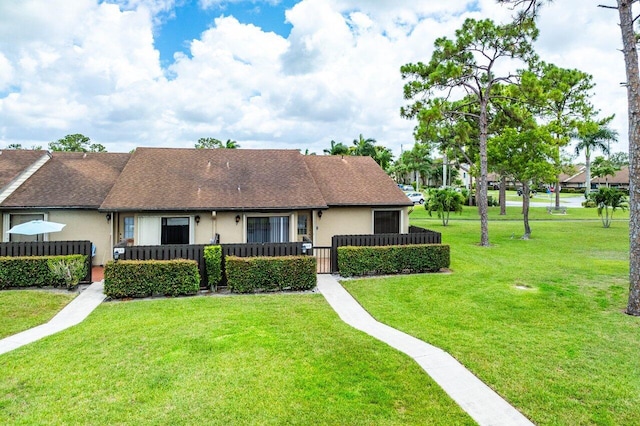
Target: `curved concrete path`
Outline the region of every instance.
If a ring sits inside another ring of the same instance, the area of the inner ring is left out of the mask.
[[[345,290],[335,278],[330,275],[318,275],[318,289],[331,306],[346,323],[386,343],[414,359],[444,390],[450,397],[480,425],[534,425],[528,419],[469,371],[452,356],[440,349],[377,321]]]
[[[84,320],[106,297],[103,293],[103,281],[93,283],[83,291],[54,317],[47,323],[0,340],[0,355],[58,332],[78,324]]]

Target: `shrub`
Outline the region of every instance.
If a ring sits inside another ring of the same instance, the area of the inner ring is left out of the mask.
[[[316,286],[316,258],[312,256],[259,257],[242,258],[228,255],[225,260],[227,283],[230,290],[234,292],[247,293],[256,291],[299,290],[309,290]]]
[[[419,244],[421,245],[383,246],[346,246],[338,248],[338,265],[339,273],[343,276],[354,276],[409,273],[436,272],[450,265],[450,249],[448,245],[434,244]]]
[[[70,289],[78,285],[78,284],[87,273],[86,256],[79,255],[71,258],[59,259],[49,259],[48,264],[50,271],[55,278],[65,283],[66,287]]]
[[[83,267],[81,279],[86,275],[86,268],[84,267],[86,260],[86,256],[82,255],[63,255],[59,256],[35,256],[13,257],[0,257],[0,288],[19,287],[30,287],[34,286],[39,287],[48,286],[59,287],[68,285],[61,277],[54,275],[49,265],[51,261],[52,263],[58,262],[71,263],[75,262],[82,263]]]
[[[222,279],[222,249],[220,245],[213,246],[206,246],[204,249],[204,257],[206,268],[207,278],[207,282],[211,289],[215,290]]]
[[[111,298],[140,297],[148,297],[154,295],[174,296],[196,294],[199,289],[200,280],[197,261],[192,260],[177,259],[173,260],[147,260],[143,261],[133,260],[127,260],[115,262],[110,262],[105,266],[104,275],[104,294]]]

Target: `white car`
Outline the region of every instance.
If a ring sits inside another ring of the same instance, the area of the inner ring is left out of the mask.
[[[406,192],[406,194],[411,201],[415,204],[424,204],[425,200],[423,194],[419,192]]]

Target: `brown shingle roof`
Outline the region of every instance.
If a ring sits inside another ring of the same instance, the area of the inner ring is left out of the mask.
[[[601,184],[605,184],[607,183],[612,184],[616,184],[627,185],[630,183],[629,170],[629,166],[623,167],[612,176],[602,177],[592,179],[592,183]]]
[[[324,208],[326,204],[301,154],[294,150],[203,149],[138,148],[132,156],[117,182],[100,207],[104,210],[225,210],[262,209],[267,210],[301,208]]]
[[[365,205],[379,206],[386,205],[413,205],[409,199],[371,157],[347,156],[304,156],[305,161],[323,195],[327,205],[332,206]]]
[[[60,208],[64,207],[87,208],[98,208],[111,189],[131,154],[115,153],[90,153],[54,152],[51,159],[44,164],[40,169],[6,199],[2,204],[2,208],[37,207],[43,207]]]
[[[46,154],[46,151],[40,150],[4,150],[0,152],[0,189],[3,188],[16,178],[30,166],[36,162],[41,157]]]

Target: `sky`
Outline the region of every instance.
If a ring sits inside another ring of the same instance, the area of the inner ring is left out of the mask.
[[[452,37],[467,17],[506,22],[513,12],[491,0],[89,0],[1,0],[0,5],[0,149],[12,143],[44,147],[68,134],[80,133],[105,146],[109,152],[127,152],[137,147],[192,147],[199,138],[235,139],[242,148],[300,149],[322,154],[332,140],[350,145],[360,134],[390,148],[396,156],[413,146],[415,121],[400,118],[400,108],[409,102],[403,99],[401,65],[430,60],[436,38]],[[596,84],[592,101],[602,116],[617,114],[610,126],[619,132],[619,141],[611,146],[612,151],[627,151],[627,111],[624,66],[616,11],[596,7],[607,0],[556,0],[542,9],[536,51],[544,61],[566,68],[576,68],[592,75]]]

